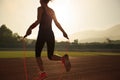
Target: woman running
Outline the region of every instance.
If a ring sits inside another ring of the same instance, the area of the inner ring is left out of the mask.
[[[39,7],[38,8],[37,15],[37,19],[28,29],[25,36],[24,37],[24,38],[31,34],[33,28],[34,28],[39,24],[40,24],[39,26],[39,30],[37,39],[35,49],[35,54],[36,60],[40,70],[39,78],[42,80],[47,77],[45,70],[44,72],[43,62],[41,58],[41,52],[43,47],[46,42],[47,46],[47,50],[48,58],[51,60],[58,61],[62,61],[64,65],[67,72],[70,71],[71,66],[68,55],[67,54],[61,57],[61,56],[54,55],[55,40],[53,31],[52,30],[52,20],[53,20],[55,24],[58,28],[59,29],[62,31],[64,37],[68,39],[69,39],[67,34],[63,29],[60,24],[57,20],[54,12],[49,6],[48,8],[48,4],[50,0],[40,0],[40,2],[41,6]]]

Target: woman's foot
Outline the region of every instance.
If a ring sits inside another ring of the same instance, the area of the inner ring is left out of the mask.
[[[66,53],[62,58],[62,62],[64,65],[67,73],[68,72],[71,70],[71,64],[69,58],[69,57]]]
[[[39,75],[38,79],[35,80],[45,80],[43,79],[47,78],[47,76],[46,72],[41,72],[43,73],[39,73]]]

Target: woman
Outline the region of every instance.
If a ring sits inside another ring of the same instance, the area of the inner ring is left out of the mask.
[[[64,37],[68,39],[69,39],[66,33],[61,26],[57,20],[54,12],[49,6],[48,8],[48,4],[50,0],[40,0],[41,7],[38,8],[37,15],[37,19],[28,29],[25,36],[24,37],[24,38],[31,34],[33,28],[34,28],[39,24],[40,24],[39,29],[37,40],[35,50],[36,61],[37,61],[40,71],[41,71],[40,76],[39,78],[42,79],[46,78],[46,74],[44,70],[43,63],[41,57],[41,52],[43,47],[46,41],[47,45],[47,50],[48,58],[51,60],[58,61],[62,61],[64,63],[66,70],[66,71],[70,71],[71,66],[68,55],[65,55],[62,57],[52,54],[54,53],[55,40],[54,35],[52,29],[52,20],[53,20],[55,24],[58,28],[59,29],[62,31]]]

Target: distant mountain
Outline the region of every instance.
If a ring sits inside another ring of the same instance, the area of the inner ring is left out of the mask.
[[[72,34],[69,36],[71,41],[75,41],[73,40],[78,39],[80,43],[89,42],[87,43],[92,42],[106,42],[107,37],[108,38],[112,40],[120,40],[120,24],[118,25],[116,25],[108,29],[99,31],[92,30],[79,32]]]

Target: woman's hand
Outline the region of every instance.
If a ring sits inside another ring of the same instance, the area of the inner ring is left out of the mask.
[[[63,36],[68,39],[69,39],[67,33],[63,32]]]
[[[26,33],[24,37],[24,38],[31,34],[32,33],[32,29],[30,28],[29,28]]]

